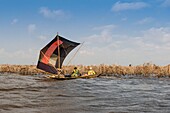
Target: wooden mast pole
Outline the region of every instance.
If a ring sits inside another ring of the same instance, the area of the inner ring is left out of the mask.
[[[57,36],[58,48],[58,67],[60,70],[60,53],[59,42],[59,38],[58,33],[57,31]]]

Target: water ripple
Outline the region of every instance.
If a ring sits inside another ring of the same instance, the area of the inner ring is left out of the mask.
[[[0,76],[0,101],[1,99],[0,108],[0,113],[46,113],[92,113],[132,113],[132,112],[136,113],[140,112],[157,113],[170,113],[170,79],[139,78],[129,78],[131,79],[125,78],[106,78],[84,79],[78,79],[61,81],[51,80],[46,80],[42,77],[38,76],[30,76],[8,75]]]

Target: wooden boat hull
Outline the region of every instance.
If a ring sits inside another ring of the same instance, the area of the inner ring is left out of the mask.
[[[75,77],[68,76],[62,75],[54,75],[46,76],[46,78],[54,79],[59,80],[68,80],[81,78],[82,79],[86,79],[95,78],[99,76],[100,75],[94,74],[96,75],[90,75],[84,74],[86,75],[83,75]]]

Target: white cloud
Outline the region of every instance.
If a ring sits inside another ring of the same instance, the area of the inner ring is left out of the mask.
[[[90,56],[93,56],[94,54],[94,52],[90,51],[88,51],[84,49],[85,50],[80,50],[80,54],[88,56],[86,55]]]
[[[97,27],[94,27],[93,30],[101,30],[101,33],[99,35],[97,34],[92,35],[88,37],[85,37],[86,40],[88,40],[88,43],[92,43],[95,44],[96,42],[97,46],[99,44],[104,44],[111,41],[112,37],[112,33],[111,35],[112,30],[116,28],[116,26],[112,24],[108,25],[102,26]]]
[[[155,63],[159,65],[167,65],[170,61],[170,28],[162,27],[158,28],[151,28],[141,33],[144,33],[138,37],[126,36],[122,34],[113,34],[112,30],[107,35],[107,39],[109,36],[109,41],[103,40],[103,32],[104,28],[99,34],[92,35],[86,38],[87,39],[83,49],[80,55],[80,59],[79,57],[80,63],[89,65],[89,63],[94,64],[102,64],[100,63],[109,64],[114,64],[127,65],[130,63],[134,64],[132,65],[137,65],[142,64],[146,62],[151,62]],[[82,62],[81,58],[82,59],[84,60]]]
[[[141,25],[149,23],[153,21],[154,19],[151,17],[147,17],[143,19],[142,19],[137,22],[137,24],[141,24]]]
[[[137,2],[125,3],[121,3],[120,1],[118,3],[117,1],[114,5],[113,4],[112,11],[117,11],[130,10],[135,10],[144,8],[149,6],[149,5],[143,2]]]
[[[163,27],[159,28],[151,28],[145,31],[142,36],[140,36],[135,39],[135,37],[134,37],[132,42],[131,40],[131,44],[135,46],[129,47],[130,48],[134,50],[134,54],[136,54],[135,58],[140,59],[143,63],[148,61],[152,61],[153,63],[157,63],[162,65],[166,65],[166,64],[170,63],[170,60],[168,59],[170,56],[170,28],[166,28]],[[133,47],[135,48],[132,48]]]
[[[150,48],[151,48],[155,51],[157,50],[158,52],[158,50],[162,52],[163,51],[170,51],[170,28],[167,28],[162,27],[158,28],[152,28],[144,32],[143,40],[144,44],[143,45],[145,44],[147,47],[149,44]]]
[[[8,58],[12,58],[16,59],[14,58],[26,59],[32,57],[33,52],[31,48],[31,50],[29,49],[25,51],[23,50],[18,50],[13,52],[7,51],[4,49],[0,49],[0,55],[1,53],[3,57],[4,56]]]
[[[4,48],[0,48],[0,53],[4,51]]]
[[[127,21],[127,18],[125,17],[120,19],[122,20],[120,21]]]
[[[34,61],[34,63],[37,62],[37,51],[33,49],[30,48],[26,50],[21,50],[11,51],[13,52],[3,49],[5,48],[0,48],[0,58],[4,60],[0,61],[1,64],[32,64]]]
[[[160,4],[164,7],[170,7],[170,0],[164,0],[162,4]]]
[[[106,30],[111,30],[117,27],[116,26],[116,25],[111,24],[109,25],[108,25],[97,27],[92,28],[95,30],[105,30],[108,29]]]
[[[0,48],[0,54],[1,58],[3,56],[8,56],[9,58],[9,55],[4,48]]]
[[[38,39],[45,40],[47,39],[47,37],[43,35],[40,35],[38,38]]]
[[[11,24],[16,24],[18,22],[18,18],[17,20],[16,18],[12,20]]]
[[[66,14],[65,13],[63,10],[51,10],[46,7],[41,7],[39,13],[40,11],[40,15],[41,13],[44,17],[49,18],[53,18],[60,17],[58,18],[65,17]]]
[[[34,33],[36,29],[36,25],[34,24],[29,24],[28,27],[28,32],[30,33]]]

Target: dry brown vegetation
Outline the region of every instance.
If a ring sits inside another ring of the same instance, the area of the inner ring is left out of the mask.
[[[159,66],[154,64],[146,63],[142,65],[132,66],[128,66],[112,65],[105,65],[103,64],[95,66],[96,65],[91,65],[91,66],[96,73],[101,75],[104,76],[123,76],[127,75],[134,76],[154,77],[170,77],[170,65],[164,66]],[[49,74],[41,70],[37,69],[35,65],[9,65],[5,64],[7,65],[0,65],[0,73],[15,73],[23,75],[30,75],[45,74]],[[63,66],[63,71],[66,75],[67,74],[71,73],[75,65],[70,65],[68,66]],[[77,65],[77,66],[81,73],[85,73],[88,71],[89,67],[90,66]]]
[[[42,71],[38,69],[37,69],[35,65],[14,65],[2,64],[4,65],[0,65],[0,73],[14,73],[24,75],[29,75],[42,74],[46,74],[46,72]]]

